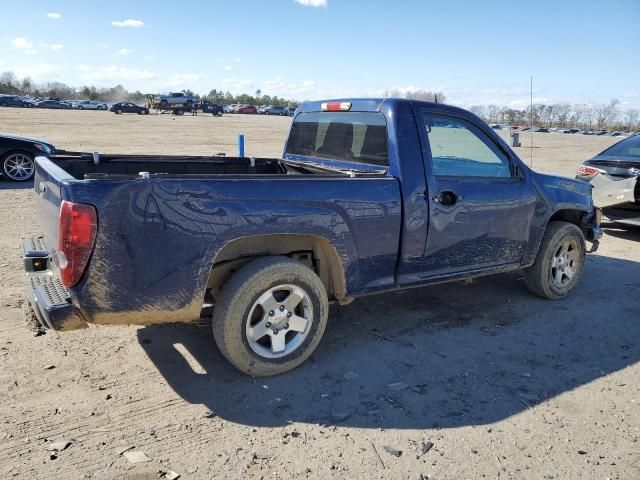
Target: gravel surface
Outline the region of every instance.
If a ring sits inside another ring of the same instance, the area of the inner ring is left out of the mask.
[[[310,361],[288,375],[256,380],[240,374],[218,354],[208,325],[109,326],[59,334],[34,332],[25,321],[20,239],[39,233],[30,186],[0,181],[0,386],[0,478],[66,479],[247,478],[423,478],[630,479],[640,479],[640,250],[640,230],[607,229],[598,254],[589,255],[582,282],[568,300],[545,301],[528,294],[518,273],[363,298],[345,307],[332,306],[326,336]],[[247,134],[247,153],[259,156],[279,156],[289,124],[289,118],[242,116],[117,116],[104,112],[51,111],[0,109],[0,130],[47,138],[61,148],[130,153],[233,153],[236,133]],[[576,164],[615,142],[613,138],[534,134],[534,168],[572,176]],[[528,160],[528,134],[518,152]]]

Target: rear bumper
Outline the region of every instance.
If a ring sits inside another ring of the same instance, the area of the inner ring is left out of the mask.
[[[82,318],[78,310],[72,303],[68,290],[64,287],[55,273],[50,268],[49,250],[44,237],[34,237],[23,242],[23,255],[26,279],[26,289],[27,297],[38,321],[43,327],[58,330],[72,330],[82,328],[86,328],[87,324]]]

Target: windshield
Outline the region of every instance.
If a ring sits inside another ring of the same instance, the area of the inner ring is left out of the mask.
[[[388,166],[388,156],[386,122],[384,116],[377,112],[311,112],[298,114],[293,124],[287,146],[286,153],[311,157],[351,161],[380,166]]]

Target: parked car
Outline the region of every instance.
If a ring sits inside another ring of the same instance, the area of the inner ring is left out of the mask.
[[[130,102],[121,102],[114,104],[110,107],[109,111],[116,113],[114,114],[131,113],[136,113],[141,115],[145,115],[149,114],[149,110],[147,107],[138,105]]]
[[[541,133],[549,133],[549,128],[541,127],[534,129],[534,132]]]
[[[42,156],[51,156],[55,151],[55,147],[47,141],[9,134],[0,134],[0,162],[2,166],[1,174],[8,180],[17,182],[30,181],[33,177],[35,169],[34,158],[39,155]]]
[[[181,105],[190,110],[193,104],[197,102],[197,98],[195,96],[189,95],[183,92],[173,92],[166,95],[160,96],[159,99],[158,105],[160,109],[164,109],[172,107]]]
[[[469,112],[447,105],[403,99],[344,99],[304,103],[296,111],[282,159],[105,155],[80,157],[59,155],[36,159],[35,206],[45,235],[24,242],[24,262],[30,302],[43,325],[64,330],[95,324],[176,322],[200,319],[204,305],[213,304],[213,336],[222,354],[240,370],[255,377],[280,374],[298,366],[314,352],[327,326],[328,302],[334,300],[344,304],[364,295],[521,269],[527,287],[538,296],[550,299],[565,297],[576,287],[585,267],[586,241],[595,249],[602,233],[587,182],[533,172],[485,122]]]
[[[576,178],[591,183],[593,187],[593,198],[596,205],[602,208],[604,216],[613,222],[640,227],[640,136],[630,136],[608,148],[591,159],[586,161],[579,165]]]
[[[89,100],[83,100],[85,101],[80,101],[75,104],[74,108],[81,110],[107,110],[108,108],[107,104],[102,102],[95,101]]]
[[[34,106],[33,102],[31,102],[19,96],[7,95],[2,95],[0,98],[0,107],[14,107],[29,108]]]
[[[223,106],[218,104],[212,103],[207,101],[203,101],[200,106],[201,110],[202,108],[203,113],[210,113],[215,116],[222,116],[224,111]]]
[[[287,107],[287,115],[293,117],[295,113],[297,107]]]
[[[288,110],[284,107],[278,106],[268,106],[264,108],[262,113],[266,115],[273,115],[284,116],[288,114]]]
[[[251,105],[245,105],[240,107],[239,107],[234,110],[234,113],[243,114],[258,114],[257,109],[255,106]]]
[[[71,109],[71,106],[69,104],[61,102],[62,101],[52,100],[44,100],[39,102],[35,105],[39,108],[56,109]]]

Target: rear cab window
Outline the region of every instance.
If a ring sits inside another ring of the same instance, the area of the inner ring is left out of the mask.
[[[288,154],[361,163],[387,167],[388,163],[387,130],[384,114],[377,112],[307,112],[297,115],[292,126],[286,150]]]

